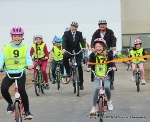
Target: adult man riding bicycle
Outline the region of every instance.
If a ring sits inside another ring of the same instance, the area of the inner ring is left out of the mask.
[[[68,59],[71,57],[68,53],[64,53],[66,52],[66,50],[72,53],[73,49],[75,52],[75,53],[79,52],[81,49],[79,45],[80,42],[82,46],[82,48],[86,49],[85,48],[85,42],[83,41],[82,32],[77,31],[78,27],[78,23],[77,22],[73,22],[72,21],[71,26],[69,31],[65,31],[63,37],[62,47],[63,51],[62,49],[63,57],[63,61],[66,71],[66,72],[69,78],[71,76],[70,71],[69,63]],[[80,90],[83,90],[84,89],[83,82],[83,72],[81,64],[82,54],[81,52],[80,54],[76,56],[76,60],[79,72],[79,76],[80,84],[79,84],[80,86]]]
[[[113,52],[112,50],[117,50],[116,49],[116,40],[117,40],[115,36],[113,31],[112,30],[107,28],[107,24],[106,20],[101,20],[98,22],[99,28],[100,29],[97,29],[94,33],[92,37],[91,44],[92,50],[94,50],[94,40],[98,38],[102,38],[106,41],[108,49],[108,51],[111,47],[113,49],[111,50],[110,50],[112,53],[112,60],[113,58]],[[113,78],[112,76],[112,81],[110,87],[111,90],[114,90],[113,81],[114,83],[114,73],[112,70]]]

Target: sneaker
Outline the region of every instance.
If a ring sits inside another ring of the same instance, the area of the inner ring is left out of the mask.
[[[141,85],[145,85],[146,83],[147,82],[143,79],[142,81],[141,79]]]
[[[84,88],[83,84],[84,83],[80,84],[80,90],[84,90]]]
[[[49,90],[50,88],[49,82],[47,85],[46,83],[46,89]]]
[[[12,104],[8,104],[7,111],[8,114],[12,114],[14,109],[13,110],[13,105]]]
[[[97,111],[95,107],[94,106],[90,112],[90,116],[96,116],[96,113]]]
[[[25,119],[29,119],[29,120],[33,118],[33,115],[28,111],[26,112],[25,113]]]
[[[108,102],[107,101],[108,110],[110,111],[114,110],[113,109],[112,101]]]
[[[135,80],[135,76],[132,76],[131,81],[134,82]]]
[[[55,78],[52,78],[52,84],[55,84]]]
[[[110,90],[114,90],[114,85],[112,84],[110,84]]]

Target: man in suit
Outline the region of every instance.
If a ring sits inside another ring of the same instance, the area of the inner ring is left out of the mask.
[[[81,49],[79,44],[81,43],[83,49],[85,50],[85,43],[82,36],[82,32],[77,31],[78,27],[78,23],[76,22],[72,22],[70,28],[70,30],[69,31],[65,31],[63,36],[62,49],[63,57],[63,61],[68,77],[70,77],[70,72],[69,63],[68,59],[72,56],[67,53],[64,52],[68,51],[72,53],[72,51],[75,51],[75,53],[79,52]],[[82,55],[82,51],[80,54],[76,56],[76,60],[79,72],[79,77],[80,83],[79,81],[80,89],[81,90],[85,89],[84,88],[83,83],[83,72],[81,64]]]
[[[100,20],[98,23],[99,29],[97,29],[94,33],[92,37],[91,44],[92,51],[93,49],[94,51],[94,40],[98,38],[103,38],[106,42],[108,50],[110,50],[112,53],[112,60],[113,58],[113,50],[116,50],[116,42],[117,40],[115,36],[113,31],[112,30],[107,28],[107,24],[106,20]],[[114,73],[112,70],[112,81],[110,87],[111,90],[114,90],[114,85],[113,87],[114,79]],[[112,48],[111,50],[109,49]]]

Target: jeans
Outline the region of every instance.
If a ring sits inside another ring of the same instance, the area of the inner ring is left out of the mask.
[[[53,78],[57,78],[56,77],[55,71],[58,64],[60,65],[61,74],[63,75],[64,73],[64,69],[63,62],[61,61],[57,62],[53,60],[52,65],[52,74]]]
[[[86,51],[82,51],[82,54],[83,64],[86,64],[88,60],[88,50]],[[86,62],[85,57],[86,55],[87,60]]]

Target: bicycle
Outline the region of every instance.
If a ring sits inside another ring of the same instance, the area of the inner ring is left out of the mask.
[[[61,77],[60,64],[63,62],[61,61],[57,61],[56,63],[57,65],[55,73],[56,75],[57,88],[59,90],[60,87]]]
[[[107,110],[108,109],[107,105],[107,101],[105,97],[105,95],[104,82],[102,80],[108,76],[108,74],[112,69],[113,68],[109,68],[105,76],[104,77],[100,77],[96,75],[94,71],[92,69],[91,71],[94,75],[94,77],[98,78],[100,81],[100,85],[101,83],[100,88],[100,89],[97,102],[98,109],[97,110],[97,117],[100,117],[100,122],[103,122],[103,118],[104,114]]]
[[[74,56],[70,59],[69,60],[70,64],[70,68],[71,72],[70,70],[71,76],[71,78],[73,83],[74,93],[76,93],[77,96],[79,96],[79,73],[76,61],[76,55],[77,55],[83,51],[81,50],[77,53],[76,54],[74,50],[73,53],[71,53],[67,51],[65,52],[71,55],[72,56]]]
[[[27,68],[24,68],[21,73],[20,77],[11,77],[8,72],[8,71],[5,70],[5,71],[7,75],[10,79],[15,79],[15,96],[14,94],[15,98],[15,99],[13,103],[14,113],[14,118],[16,121],[17,122],[22,122],[22,118],[25,120],[30,120],[33,118],[28,119],[30,118],[25,118],[25,115],[24,108],[20,94],[18,88],[18,79],[22,77],[25,69]],[[3,72],[2,70],[1,72]]]
[[[40,92],[42,92],[43,95],[44,93],[44,89],[46,89],[44,80],[41,67],[43,66],[41,66],[41,62],[42,60],[46,60],[46,59],[39,59],[34,61],[38,63],[38,65],[36,67],[36,71],[34,79],[34,82],[35,92],[37,96],[40,96]]]
[[[140,72],[138,64],[141,63],[143,63],[143,61],[141,61],[137,64],[136,64],[135,77],[136,80],[137,92],[141,91],[140,90],[140,86],[141,76],[141,72]]]

